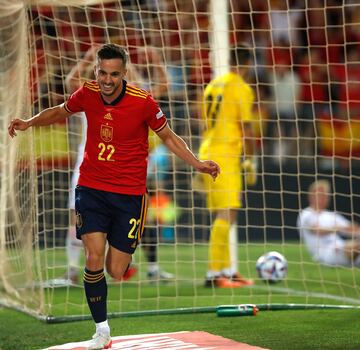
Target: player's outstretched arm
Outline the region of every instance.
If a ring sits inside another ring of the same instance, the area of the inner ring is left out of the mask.
[[[89,69],[94,63],[96,57],[96,53],[100,46],[99,44],[93,44],[88,50],[85,54],[83,58],[75,65],[73,67],[68,74],[65,79],[65,85],[69,93],[72,93],[78,89],[82,85],[89,75]]]
[[[350,222],[348,226],[344,228],[345,227],[339,227],[336,231],[346,235],[351,238],[354,238],[359,239],[360,237],[360,225],[354,222],[355,223]]]
[[[306,228],[310,230],[315,234],[320,235],[325,235],[332,234],[336,232],[340,233],[345,236],[347,236],[350,238],[359,238],[360,234],[360,227],[357,223],[350,223],[346,226],[327,226],[325,227],[321,225],[312,225]]]
[[[38,114],[27,120],[16,118],[11,121],[8,127],[8,132],[11,137],[17,136],[16,130],[24,131],[33,126],[44,126],[53,124],[61,121],[65,119],[71,115],[71,113],[67,112],[64,107],[64,104],[62,104],[57,106],[46,109],[42,111]]]
[[[184,140],[172,131],[168,125],[163,129],[157,133],[167,148],[180,158],[193,167],[198,171],[204,173],[211,175],[214,181],[220,172],[220,168],[216,162],[209,160],[199,160],[188,147]]]

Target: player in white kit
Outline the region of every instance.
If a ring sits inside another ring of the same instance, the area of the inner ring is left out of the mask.
[[[66,240],[66,250],[68,262],[68,270],[66,276],[70,283],[77,284],[79,279],[79,275],[80,255],[83,253],[82,248],[82,241],[76,238],[76,232],[75,195],[75,190],[77,183],[79,175],[79,168],[83,160],[85,143],[86,139],[87,123],[84,113],[78,113],[77,117],[81,118],[81,141],[78,146],[77,151],[77,157],[75,165],[73,169],[73,173],[71,179],[71,186],[69,194],[68,202],[68,206],[70,211],[70,224],[67,235]]]
[[[308,191],[308,196],[309,206],[301,211],[298,216],[297,225],[299,231],[300,237],[304,242],[314,261],[327,265],[335,266],[339,265],[344,266],[360,266],[360,227],[357,223],[353,223],[342,215],[333,211],[327,210],[329,204],[331,187],[328,181],[324,180],[319,180],[311,184]]]

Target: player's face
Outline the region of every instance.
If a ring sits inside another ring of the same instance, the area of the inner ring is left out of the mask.
[[[126,73],[126,69],[121,59],[104,59],[98,61],[94,67],[95,75],[96,79],[98,83],[102,94],[105,99],[110,102],[115,99],[119,95],[122,90],[123,86],[123,79]]]
[[[312,200],[312,206],[316,207],[318,210],[322,210],[326,209],[328,205],[330,200],[330,196],[326,188],[322,187],[317,187],[312,195],[311,202]]]

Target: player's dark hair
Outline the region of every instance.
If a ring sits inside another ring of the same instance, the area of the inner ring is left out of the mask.
[[[233,66],[245,65],[249,64],[250,60],[251,62],[253,57],[253,52],[251,47],[246,43],[240,43],[242,44],[238,44],[230,49],[230,65]]]
[[[105,44],[101,46],[97,52],[97,60],[110,59],[121,59],[124,64],[124,66],[126,66],[128,61],[129,56],[126,50],[120,46],[115,44],[109,43],[110,44]]]

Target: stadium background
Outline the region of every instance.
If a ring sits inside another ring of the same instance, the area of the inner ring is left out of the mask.
[[[247,209],[239,214],[239,227],[249,225],[246,239],[262,240],[265,235],[270,239],[296,239],[295,222],[298,209],[306,205],[306,188],[316,178],[329,178],[336,196],[331,207],[356,220],[360,211],[359,191],[360,117],[360,71],[359,54],[350,60],[351,51],[360,51],[359,6],[358,1],[274,1],[249,0],[245,1],[230,1],[229,35],[231,45],[245,40],[254,46],[256,58],[251,80],[258,97],[256,108],[259,117],[258,136],[260,175],[257,186],[248,190],[244,198]],[[76,58],[84,54],[91,44],[104,42],[109,37],[127,46],[133,62],[137,64],[136,46],[150,45],[161,50],[172,81],[168,96],[161,96],[160,103],[167,113],[175,130],[191,142],[196,150],[199,141],[200,99],[203,88],[211,78],[211,64],[208,1],[178,1],[121,1],[121,16],[112,3],[85,9],[52,8],[47,6],[32,7],[29,14],[33,29],[31,89],[35,111],[61,102],[64,94],[63,79]],[[38,186],[42,189],[50,183],[47,178],[54,178],[58,210],[56,224],[56,244],[63,244],[67,227],[63,224],[67,206],[66,189],[69,173],[64,172],[74,161],[76,138],[70,136],[70,149],[67,140],[67,133],[60,124],[57,131],[57,144],[44,145],[44,131],[37,148],[44,155],[38,163],[38,171],[45,171]],[[274,70],[279,65],[292,70],[298,76],[300,93],[290,120],[294,123],[294,130],[287,131],[295,143],[282,154],[276,149],[280,130],[279,111],[276,107],[276,99],[272,90]],[[192,223],[195,224],[195,238],[206,239],[209,222],[199,209],[205,204],[201,196],[195,195],[195,223],[193,213],[185,209],[192,207],[192,201],[187,194],[191,181],[190,174],[180,174],[174,189],[168,181],[169,190],[173,190],[179,206],[184,209],[175,229],[179,240],[192,239]],[[39,220],[40,232],[47,232],[47,219],[41,216]],[[48,205],[46,198],[38,204],[45,209]],[[85,16],[89,25],[82,25],[81,20]],[[53,68],[45,75],[45,66]],[[102,27],[104,13],[107,27]],[[281,26],[285,15],[287,27]],[[302,128],[307,128],[306,135],[302,135]],[[159,17],[156,11],[164,11]],[[69,149],[73,157],[67,156]],[[176,164],[181,171],[182,164]]]

